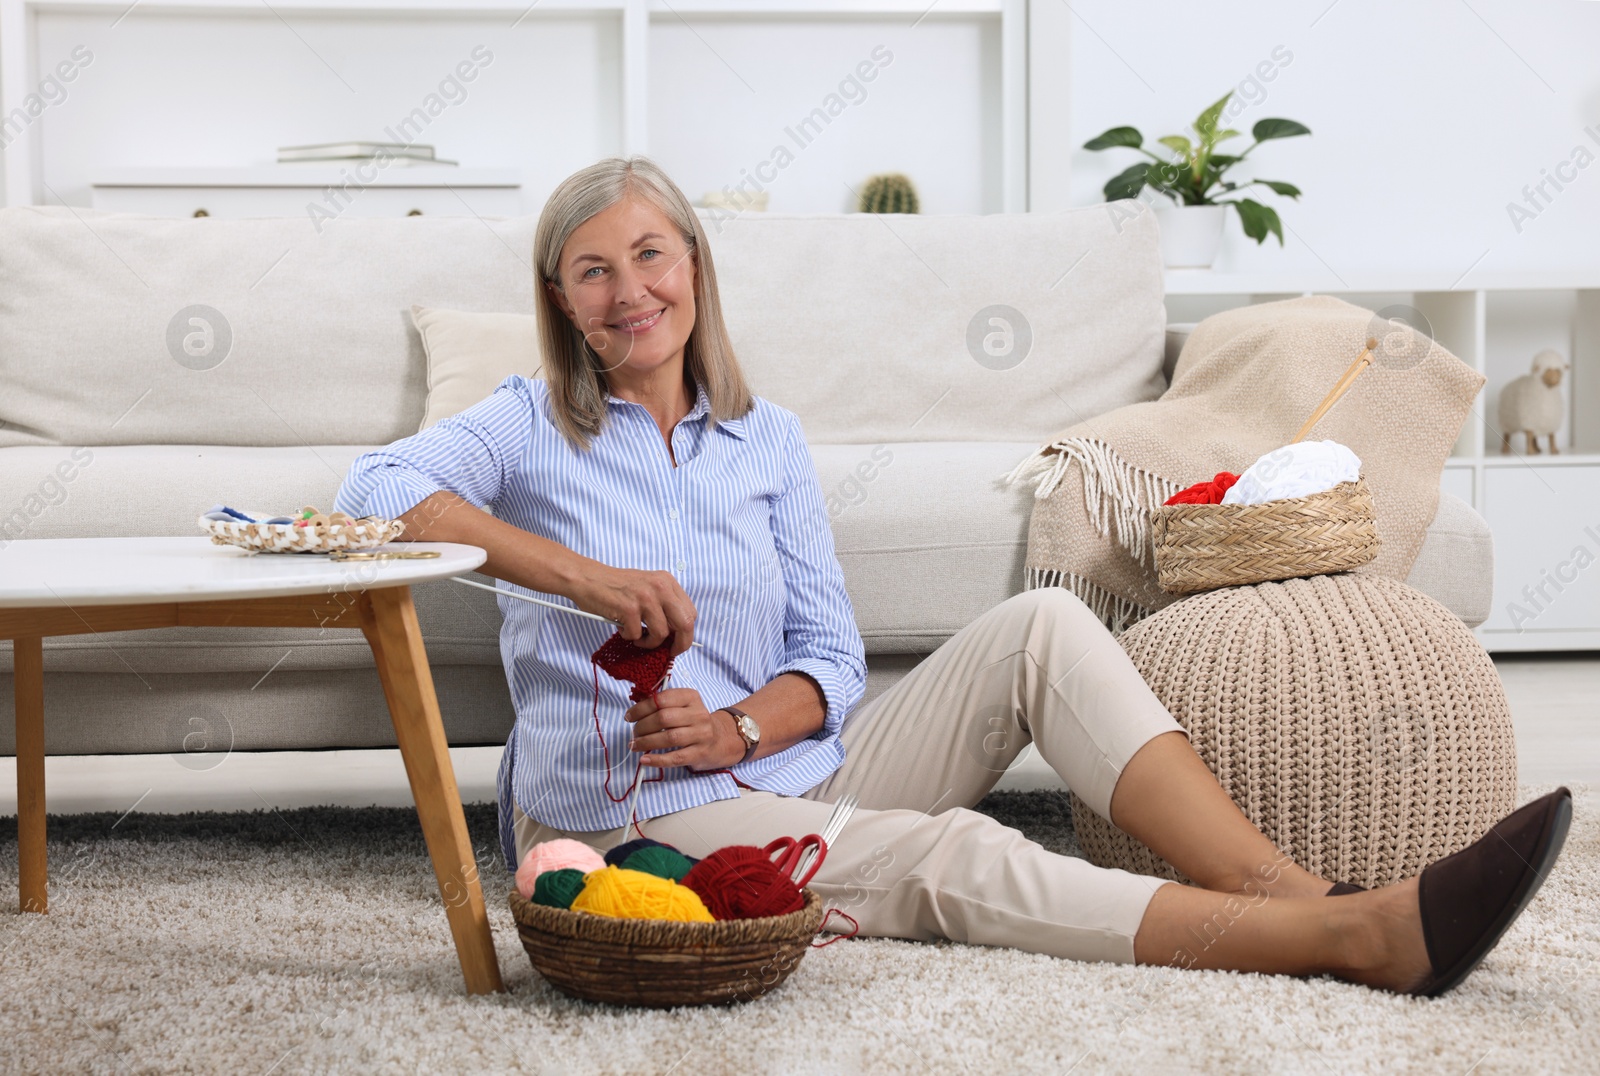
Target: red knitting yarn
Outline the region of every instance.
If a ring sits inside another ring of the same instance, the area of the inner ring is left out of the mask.
[[[634,685],[629,697],[637,703],[652,695],[670,672],[674,657],[672,650],[675,636],[670,632],[665,640],[654,649],[645,650],[616,633],[595,651],[590,660],[616,679],[628,681]]]
[[[764,917],[790,914],[805,906],[805,898],[793,881],[783,874],[762,849],[752,846],[728,846],[713,852],[692,867],[681,883],[697,893],[717,920]]]
[[[609,748],[604,737],[598,713],[599,692],[598,673],[601,668],[614,678],[633,683],[629,698],[635,703],[653,697],[669,674],[673,660],[672,645],[675,636],[671,633],[653,650],[642,649],[617,633],[600,646],[590,657],[594,676],[594,728],[602,748],[605,770],[602,786],[606,796],[613,803],[622,803],[629,796],[612,793],[610,785],[612,766]],[[636,765],[630,789],[639,781],[643,765],[642,757]],[[663,780],[666,774],[662,772],[645,780],[653,782]]]
[[[1163,505],[1188,504],[1217,504],[1222,502],[1223,497],[1229,488],[1238,481],[1238,476],[1228,472],[1218,472],[1212,480],[1198,483],[1178,492],[1165,501]]]

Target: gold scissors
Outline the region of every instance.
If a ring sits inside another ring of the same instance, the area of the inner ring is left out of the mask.
[[[328,559],[335,561],[382,561],[398,559],[431,559],[441,557],[439,550],[388,552],[352,552],[340,550],[330,553]]]

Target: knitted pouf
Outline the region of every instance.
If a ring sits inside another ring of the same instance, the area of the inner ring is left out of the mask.
[[[1503,688],[1491,660],[1468,628],[1444,606],[1400,581],[1364,574],[1340,573],[1210,591],[1173,604],[1131,627],[1118,639],[1161,701],[1188,733],[1193,747],[1246,815],[1301,866],[1327,879],[1373,886],[1392,884],[1474,841],[1514,807],[1517,771],[1512,724]],[[1099,865],[1186,881],[1181,874],[1073,796],[1076,833],[1087,858]]]

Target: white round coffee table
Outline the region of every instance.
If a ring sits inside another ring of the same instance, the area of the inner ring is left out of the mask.
[[[479,568],[487,555],[477,547],[443,543],[391,543],[376,552],[403,554],[437,551],[438,558],[334,561],[315,554],[252,554],[199,537],[14,540],[0,551],[0,637],[14,640],[20,908],[26,911],[47,911],[42,637],[170,626],[360,627],[373,652],[469,993],[503,990],[478,876],[409,585],[454,576]]]

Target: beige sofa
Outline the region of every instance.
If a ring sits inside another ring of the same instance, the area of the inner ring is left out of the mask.
[[[198,534],[194,519],[214,503],[285,511],[310,503],[326,509],[357,454],[416,431],[429,393],[429,361],[409,314],[411,306],[531,314],[533,219],[336,220],[317,233],[305,219],[170,219],[37,207],[0,210],[0,542],[46,537]],[[1119,221],[1102,207],[1049,215],[962,217],[704,215],[733,338],[755,390],[801,415],[829,504],[838,551],[868,656],[870,699],[971,618],[1020,589],[1031,492],[996,480],[1059,427],[1164,390],[1165,321],[1155,227],[1149,213]],[[369,651],[355,631],[212,630],[193,628],[47,640],[47,750],[53,753],[178,752],[199,718],[213,730],[208,750],[388,746],[394,739]],[[513,719],[500,661],[495,598],[448,582],[419,587],[417,600],[449,737],[453,744],[503,744]],[[1492,565],[1488,527],[1468,506],[1446,495],[1409,580],[1474,625],[1487,615]],[[0,658],[0,706],[11,707],[9,643]],[[0,752],[11,752],[12,721],[0,719]]]

